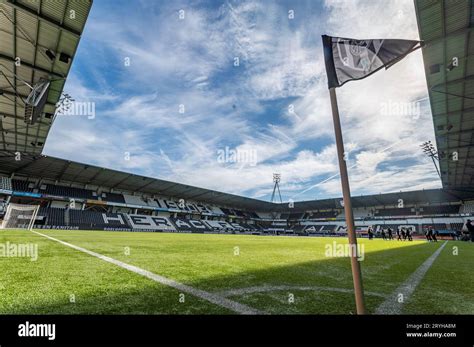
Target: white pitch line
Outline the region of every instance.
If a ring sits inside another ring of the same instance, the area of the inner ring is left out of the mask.
[[[232,289],[224,291],[219,293],[221,296],[226,297],[247,294],[276,291],[289,290],[316,291],[327,291],[345,293],[353,293],[355,290],[351,289],[332,287],[310,286],[279,285],[265,285],[263,286],[256,286],[236,289]],[[365,291],[365,294],[375,296],[386,298],[387,296],[386,294],[378,293],[377,292]]]
[[[177,289],[182,292],[188,293],[217,305],[228,309],[237,313],[249,315],[254,314],[262,314],[264,313],[248,306],[209,292],[202,290],[180,283],[168,278],[164,277],[143,269],[123,262],[83,248],[52,237],[32,230],[32,232],[51,240],[95,257],[118,266],[135,273],[167,286]]]
[[[376,309],[375,314],[401,314],[402,308],[404,303],[408,301],[412,294],[434,262],[445,246],[446,246],[447,242],[445,241],[432,255],[411,274],[409,278],[398,287],[395,291],[391,293],[383,303]],[[402,295],[403,301],[399,302],[400,295]]]

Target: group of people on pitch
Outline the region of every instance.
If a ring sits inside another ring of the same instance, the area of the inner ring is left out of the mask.
[[[438,242],[437,237],[439,234],[440,233],[436,230],[434,230],[432,226],[429,226],[426,231],[425,234],[425,238],[426,236],[427,241],[432,242],[430,241]]]
[[[400,229],[396,229],[397,240],[402,241],[407,241],[405,240],[412,241],[412,239],[413,241],[411,228],[407,227],[407,228],[403,227]],[[393,240],[393,229],[389,227],[387,229],[381,228],[380,230],[380,234],[383,240]],[[369,240],[373,239],[374,237],[374,231],[372,226],[369,226],[368,231],[368,236]]]
[[[471,220],[467,220],[466,224],[466,228],[467,232],[464,237],[461,238],[460,235],[455,236],[453,233],[453,239],[463,240],[468,241],[474,242],[474,226]],[[402,241],[406,240],[411,241],[413,240],[412,235],[412,231],[410,227],[402,227],[396,230],[397,240]],[[439,234],[438,230],[434,230],[433,226],[430,226],[426,229],[425,234],[426,240],[430,242],[437,242],[438,240]],[[393,240],[393,231],[389,226],[386,230],[381,226],[380,233],[381,237],[385,240]],[[372,226],[369,226],[367,231],[369,240],[373,239],[375,234]]]
[[[471,220],[469,219],[468,219],[465,226],[468,233],[465,233],[464,237],[461,237],[461,235],[458,235],[458,239],[467,241],[470,239],[471,242],[474,242],[474,225],[473,225]],[[470,235],[467,235],[468,234]]]

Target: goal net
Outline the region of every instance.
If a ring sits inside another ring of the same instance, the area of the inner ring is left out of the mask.
[[[28,205],[16,204],[10,203],[7,208],[3,221],[0,227],[2,229],[25,229],[32,230],[35,220],[39,210],[39,205]]]

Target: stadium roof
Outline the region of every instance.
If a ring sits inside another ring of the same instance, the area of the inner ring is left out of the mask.
[[[0,134],[0,148],[7,151],[40,154],[53,120],[56,104],[59,100],[91,6],[92,0],[71,1],[15,0],[0,0]],[[32,89],[26,84],[33,86],[41,79],[47,79],[51,81],[44,112],[34,125],[28,125],[24,119],[24,101]]]
[[[34,155],[23,156],[21,160],[17,161],[12,153],[0,153],[0,174],[21,176],[88,185],[101,186],[114,189],[118,191],[126,191],[174,197],[187,200],[203,201],[220,205],[236,206],[240,208],[266,210],[271,208],[273,204],[263,201],[187,185],[104,168],[57,158],[40,155]]]
[[[341,208],[340,202],[342,198],[337,198],[299,202],[294,202],[294,208],[289,208],[288,203],[276,204],[264,201],[187,185],[133,174],[42,155],[33,155],[23,156],[22,160],[17,161],[11,153],[0,152],[0,174],[20,176],[34,179],[38,178],[65,183],[73,183],[106,187],[119,191],[126,191],[182,198],[186,200],[199,201],[223,206],[227,206],[249,210],[296,212],[309,210]],[[405,204],[426,203],[457,202],[461,200],[474,199],[474,190],[462,190],[433,189],[417,191],[357,196],[352,198],[353,207],[365,207],[398,204],[398,199],[403,199]]]
[[[474,186],[474,67],[474,35],[472,34],[474,22],[474,6],[472,0],[445,1],[441,0],[416,0],[415,4],[420,34],[420,38],[425,41],[427,45],[423,50],[423,54],[435,131],[435,135],[440,159],[440,168],[443,187],[460,189]]]
[[[360,208],[378,206],[398,206],[399,199],[402,199],[404,205],[420,204],[435,204],[455,202],[466,200],[474,199],[474,190],[427,189],[429,190],[423,190],[377,194],[361,196],[352,196],[351,200],[353,208]],[[310,210],[342,208],[341,205],[342,197],[335,199],[327,199],[311,201],[297,202],[294,205],[294,211],[297,212]],[[292,211],[283,205],[279,209],[283,208],[288,212]]]

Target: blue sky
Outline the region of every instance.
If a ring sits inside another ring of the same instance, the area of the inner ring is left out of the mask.
[[[65,89],[78,102],[90,102],[95,104],[95,118],[61,115],[56,118],[46,144],[45,154],[216,190],[268,200],[272,191],[272,173],[280,173],[283,200],[306,200],[341,196],[332,121],[321,47],[321,34],[359,38],[392,38],[419,39],[413,1],[343,1],[165,1],[149,0],[123,1],[95,0]],[[421,52],[417,51],[387,71],[382,71],[364,80],[349,83],[338,90],[338,94],[353,195],[441,187],[433,165],[419,150],[419,143],[433,139],[433,127],[429,106]],[[227,151],[238,151],[239,157],[221,156]],[[416,112],[399,111],[416,104]]]

